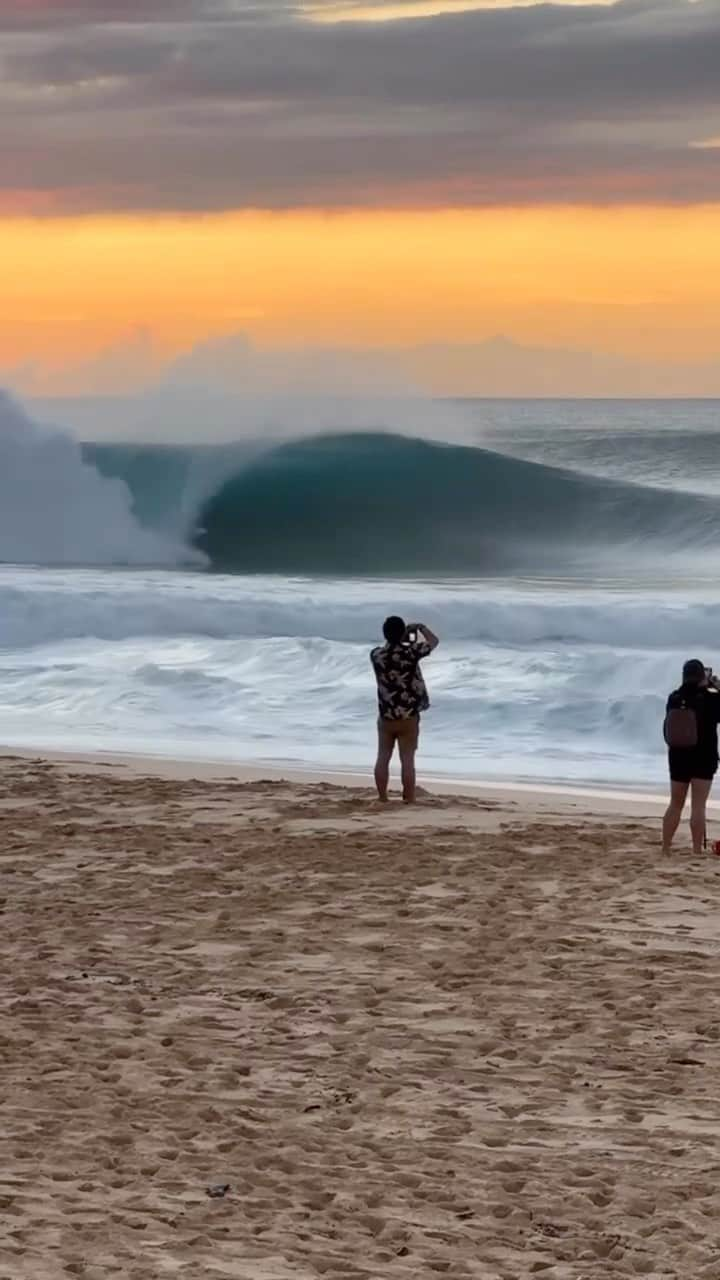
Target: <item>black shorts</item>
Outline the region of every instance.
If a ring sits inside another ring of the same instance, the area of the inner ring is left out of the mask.
[[[668,754],[670,778],[673,782],[688,783],[695,779],[712,781],[718,769],[718,760],[717,755],[693,748],[678,748],[669,750]]]

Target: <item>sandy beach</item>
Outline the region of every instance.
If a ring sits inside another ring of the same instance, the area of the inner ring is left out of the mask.
[[[12,754],[0,759],[0,907],[2,911],[0,1280],[183,1278],[187,1280],[425,1280],[437,1275],[484,1280],[603,1280],[607,1277],[720,1277],[720,1242],[716,1226],[720,1108],[717,1098],[720,860],[690,858],[686,833],[671,861],[658,856],[658,801],[493,791],[429,796],[413,810],[375,804],[369,789],[301,778],[237,781],[231,770]]]

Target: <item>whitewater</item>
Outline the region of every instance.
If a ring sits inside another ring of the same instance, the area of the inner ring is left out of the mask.
[[[449,444],[396,431],[391,417],[367,431],[342,430],[277,441],[254,439],[211,447],[80,444],[5,398],[0,405],[0,740],[8,746],[138,752],[196,759],[331,768],[367,768],[374,749],[374,692],[368,654],[386,612],[399,612],[428,622],[442,637],[441,649],[425,665],[433,705],[424,725],[421,760],[427,772],[461,778],[638,786],[661,785],[665,768],[660,731],[663,703],[684,658],[696,654],[719,669],[720,477],[716,463],[720,405],[713,403],[468,402],[452,409],[464,430]]]

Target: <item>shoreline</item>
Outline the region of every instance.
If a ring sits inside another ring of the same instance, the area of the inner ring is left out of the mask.
[[[299,784],[323,784],[350,789],[373,789],[371,771],[355,767],[339,769],[271,763],[192,759],[151,753],[23,747],[0,744],[0,759],[40,760],[64,765],[73,772],[98,772],[121,769],[134,777],[155,777],[169,780],[236,781],[240,784],[264,782]],[[638,787],[596,786],[456,777],[424,771],[419,769],[419,786],[426,796],[475,800],[482,799],[502,804],[516,804],[526,812],[554,810],[573,812],[581,808],[589,814],[638,816],[638,808],[649,808],[653,817],[659,816],[667,804],[667,794],[662,790],[644,790]],[[396,764],[391,780],[391,791],[397,792],[399,784]],[[707,809],[720,811],[720,800],[711,800]]]

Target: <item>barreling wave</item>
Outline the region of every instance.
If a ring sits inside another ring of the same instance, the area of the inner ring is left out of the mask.
[[[216,568],[230,571],[333,574],[452,574],[551,571],[608,549],[669,547],[675,550],[708,545],[720,535],[720,504],[714,499],[600,479],[507,456],[481,448],[439,444],[392,435],[366,434],[308,439],[278,447],[254,459],[228,479],[201,506],[194,543]]]
[[[650,488],[523,460],[484,448],[434,442],[381,432],[315,436],[281,444],[262,442],[203,448],[77,444],[66,436],[38,428],[10,400],[0,398],[0,560],[52,564],[191,564],[228,572],[324,575],[389,576],[551,574],[590,564],[622,564],[624,555],[655,555],[714,546],[720,533],[720,502],[712,497]]]
[[[85,446],[85,457],[106,476],[122,478],[132,495],[135,514],[143,524],[184,538],[214,569],[231,572],[330,575],[501,574],[505,572],[551,573],[610,555],[616,567],[624,554],[639,555],[713,547],[720,533],[720,503],[714,498],[620,482],[514,458],[485,448],[442,444],[390,434],[364,433],[313,437],[269,447],[249,444],[210,448]]]

